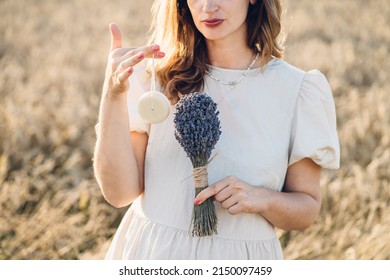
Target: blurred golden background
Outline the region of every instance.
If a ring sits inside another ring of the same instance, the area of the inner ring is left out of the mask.
[[[125,209],[115,209],[105,202],[94,179],[91,159],[95,139],[94,126],[97,120],[100,96],[110,42],[108,24],[115,21],[121,27],[126,47],[144,45],[150,19],[149,11],[153,0],[117,0],[113,1],[97,0],[1,0],[0,5],[0,259],[98,259],[102,257]],[[287,259],[390,259],[390,81],[389,77],[390,15],[390,2],[386,0],[283,0],[286,9],[283,24],[287,35],[285,60],[305,70],[317,68],[326,75],[332,87],[336,103],[343,164],[339,171],[325,171],[322,179],[323,207],[320,215],[313,227],[301,232],[287,232],[279,231]]]

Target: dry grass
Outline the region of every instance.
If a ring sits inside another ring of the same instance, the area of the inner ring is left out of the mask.
[[[112,208],[104,201],[92,174],[91,161],[94,139],[94,129],[109,42],[108,23],[114,20],[123,28],[126,45],[140,45],[144,43],[149,20],[148,13],[152,0],[134,1],[72,0],[67,1],[19,0],[2,0],[0,4],[0,229],[0,259],[73,259],[98,257],[117,227],[123,211]],[[327,75],[335,95],[342,152],[342,168],[336,172],[325,172],[322,180],[323,204],[321,215],[311,228],[303,232],[280,232],[287,259],[390,259],[390,104],[388,95],[390,84],[388,76],[390,35],[390,3],[386,0],[354,0],[336,1],[284,0],[288,6],[285,21],[288,33],[286,60],[304,69],[318,68]]]

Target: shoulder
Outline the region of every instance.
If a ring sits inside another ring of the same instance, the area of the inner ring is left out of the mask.
[[[282,59],[277,59],[275,58],[270,61],[266,67],[266,71],[270,73],[278,76],[281,78],[288,78],[293,82],[301,82],[304,77],[306,73],[305,71],[294,66]]]
[[[266,69],[270,75],[276,77],[274,78],[287,86],[292,90],[299,94],[307,92],[317,92],[330,93],[331,91],[329,84],[325,76],[322,72],[317,69],[313,69],[308,71],[303,70],[297,67],[292,65],[285,61],[281,59],[272,59]]]
[[[305,80],[316,80],[321,83],[325,78],[324,74],[317,69],[313,69],[306,71],[295,66],[282,59],[272,59],[266,67],[266,71],[276,74],[283,77],[288,77],[293,80],[297,82],[302,82]]]

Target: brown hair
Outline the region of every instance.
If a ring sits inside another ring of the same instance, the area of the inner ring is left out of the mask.
[[[196,28],[187,4],[187,0],[155,0],[152,10],[152,16],[151,35],[149,39],[149,43],[156,43],[160,44],[162,50],[166,53],[166,57],[156,63],[156,76],[162,88],[173,103],[177,102],[179,95],[202,90],[204,85],[203,77],[206,73],[208,60],[205,38]],[[246,21],[247,23],[247,46],[256,52],[259,52],[262,59],[262,66],[272,57],[281,58],[283,53],[283,48],[277,43],[277,38],[281,30],[281,15],[282,9],[280,0],[257,0],[255,4],[250,4]]]

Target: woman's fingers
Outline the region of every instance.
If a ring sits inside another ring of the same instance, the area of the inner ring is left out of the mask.
[[[229,209],[230,208],[238,203],[237,198],[233,195],[231,196],[225,200],[221,202],[221,207],[225,209]]]
[[[130,67],[133,67],[143,60],[144,58],[153,56],[154,53],[155,58],[161,58],[165,56],[165,53],[159,50],[159,45],[154,45],[152,46],[148,46],[135,49],[131,49],[127,48],[125,53],[121,50],[125,49],[115,49],[115,54],[112,58],[112,70],[121,72],[125,70]]]
[[[119,71],[123,71],[129,68],[129,67],[133,67],[145,58],[145,54],[142,52],[139,53],[129,58],[121,61],[119,65],[117,70]]]
[[[111,37],[111,43],[109,61],[107,66],[106,79],[109,85],[109,91],[117,94],[126,92],[129,86],[129,78],[134,71],[133,67],[135,66],[145,58],[150,58],[154,56],[156,58],[161,58],[165,56],[165,53],[161,51],[159,45],[153,45],[136,48],[122,48],[122,36],[118,25],[112,22],[109,26]]]
[[[135,70],[131,67],[130,67],[126,69],[126,71],[121,72],[117,77],[117,85],[119,85],[127,81],[128,79],[134,71]]]
[[[228,208],[226,208],[229,214],[234,215],[238,214],[242,212],[243,212],[242,206],[238,203],[237,203],[233,205]]]
[[[158,45],[149,45],[151,46],[147,46],[136,48],[131,49],[127,52],[123,54],[122,59],[127,59],[133,56],[138,53],[143,53],[146,59],[147,58],[152,58],[154,53],[154,57],[158,59],[161,58],[165,57],[165,53],[160,50],[160,46]]]
[[[213,184],[206,188],[197,195],[194,202],[195,206],[203,203],[207,198],[214,197],[216,201],[221,203],[221,207],[227,210],[230,214],[234,215],[243,212],[253,211],[253,200],[256,199],[253,192],[254,188],[246,183],[240,180],[234,176],[229,176]]]
[[[109,26],[110,31],[111,35],[111,51],[116,50],[114,49],[122,48],[122,39],[121,32],[118,25],[114,23],[111,23]]]
[[[222,202],[226,200],[232,196],[232,192],[231,188],[227,187],[226,187],[221,190],[221,191],[214,195],[214,199],[218,202]]]
[[[221,207],[227,210],[229,214],[235,215],[243,211],[242,207],[240,204],[240,196],[236,192],[237,190],[230,184],[233,180],[226,178],[210,186],[199,193],[195,199],[194,204],[198,205],[202,203],[207,199],[214,196],[217,201],[221,203]]]
[[[202,203],[209,198],[216,195],[217,194],[225,188],[229,186],[229,177],[227,177],[213,184],[206,188],[197,195],[195,199],[194,204],[197,205]]]

